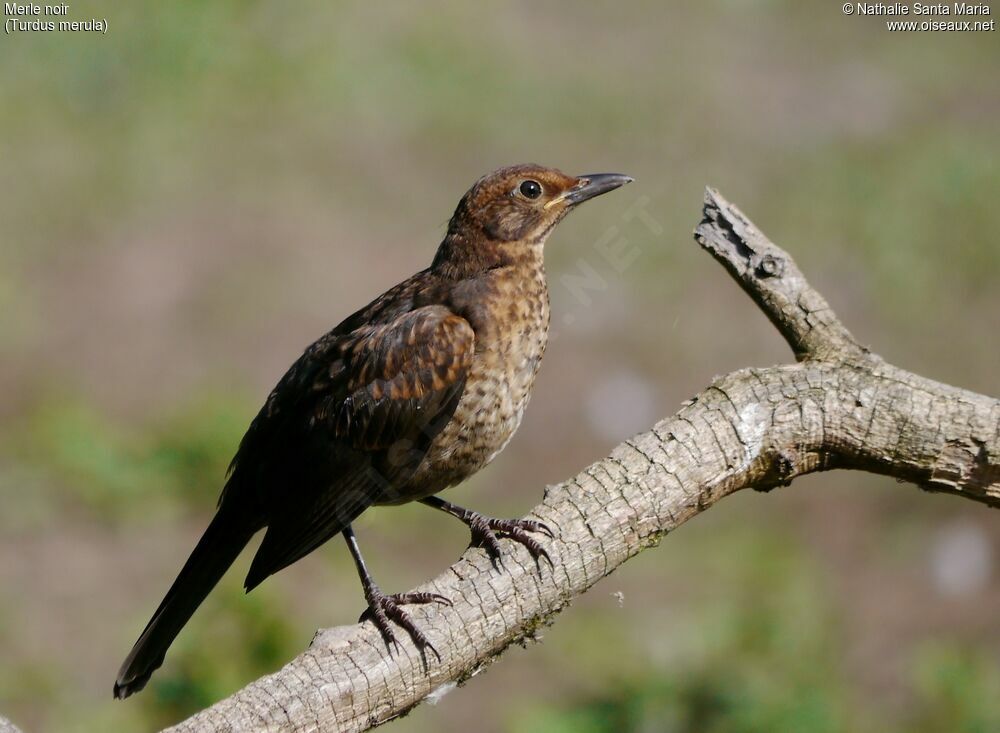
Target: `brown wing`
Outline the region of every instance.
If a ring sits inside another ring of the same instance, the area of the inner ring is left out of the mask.
[[[222,504],[253,491],[269,527],[246,580],[247,589],[311,551],[342,530],[367,507],[392,497],[415,471],[433,439],[451,417],[460,398],[474,351],[474,334],[469,323],[440,305],[415,309],[384,324],[362,327],[346,334],[331,333],[308,350],[276,387],[242,442]]]

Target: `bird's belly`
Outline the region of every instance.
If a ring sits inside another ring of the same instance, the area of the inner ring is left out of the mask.
[[[514,364],[501,365],[487,355],[473,368],[453,417],[432,442],[424,459],[407,485],[400,493],[399,502],[413,500],[434,494],[459,483],[492,461],[510,441],[521,422],[545,345],[541,343],[537,349],[532,349]]]

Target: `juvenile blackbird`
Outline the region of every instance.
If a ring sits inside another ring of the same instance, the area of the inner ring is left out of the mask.
[[[257,531],[268,528],[244,582],[247,591],[340,533],[344,536],[356,565],[369,609],[362,618],[372,619],[388,644],[395,641],[390,619],[407,631],[419,649],[437,652],[400,606],[449,600],[431,593],[383,594],[367,570],[350,524],[369,506],[418,501],[453,515],[470,526],[473,541],[499,559],[499,536],[521,542],[537,558],[548,554],[528,532],[552,533],[538,521],[492,519],[434,496],[484,467],[505,447],[520,423],[547,342],[549,303],[543,263],[543,244],[557,223],[579,204],[633,180],[620,174],[572,176],[533,164],[503,168],[480,179],[461,199],[430,267],[390,289],[312,344],[279,381],[241,441],[211,523],[121,667],[113,691],[121,699],[143,688],[180,630]]]

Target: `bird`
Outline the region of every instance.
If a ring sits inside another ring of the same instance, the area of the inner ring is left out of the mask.
[[[170,644],[255,534],[266,529],[245,581],[246,592],[339,534],[344,537],[361,581],[367,608],[359,621],[372,621],[388,645],[397,643],[392,622],[405,630],[421,653],[438,651],[403,609],[408,604],[451,603],[438,593],[415,592],[388,595],[379,588],[366,566],[351,524],[368,508],[416,501],[452,515],[469,526],[472,544],[483,547],[495,563],[501,556],[501,537],[523,544],[535,558],[551,559],[534,534],[553,536],[545,524],[530,519],[495,519],[437,497],[490,463],[507,445],[521,422],[547,343],[550,313],[543,257],[544,244],[558,223],[580,204],[632,181],[630,176],[609,173],[572,176],[553,168],[530,164],[504,167],[480,178],[460,199],[430,266],[385,292],[311,344],[280,379],[249,426],[230,465],[214,517],[119,670],[113,696],[122,699],[142,689],[163,662]]]

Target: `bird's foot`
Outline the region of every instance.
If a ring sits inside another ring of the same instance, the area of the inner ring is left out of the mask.
[[[555,536],[548,526],[541,522],[525,519],[500,519],[485,516],[467,509],[468,515],[464,520],[470,528],[472,536],[471,546],[484,547],[494,565],[503,565],[499,539],[505,537],[517,542],[526,547],[537,564],[544,558],[552,568],[553,563],[547,551],[537,540],[528,534],[529,532],[540,533],[552,538]]]
[[[472,535],[470,546],[484,547],[495,567],[502,567],[502,557],[499,539],[508,538],[525,546],[531,554],[536,563],[540,567],[540,558],[544,558],[552,568],[553,563],[548,553],[540,543],[528,534],[530,532],[544,534],[550,538],[554,537],[552,530],[542,522],[525,519],[500,519],[489,517],[446,501],[436,496],[432,496],[419,500],[424,504],[445,512],[457,518],[469,527]]]
[[[381,634],[387,646],[391,650],[392,646],[399,647],[390,621],[394,622],[407,632],[426,661],[426,650],[430,650],[440,662],[440,654],[422,631],[400,607],[404,605],[436,603],[451,606],[452,602],[447,598],[439,594],[427,592],[413,592],[390,595],[384,595],[376,585],[372,584],[365,588],[365,595],[369,607],[359,618],[359,623],[371,620]]]

